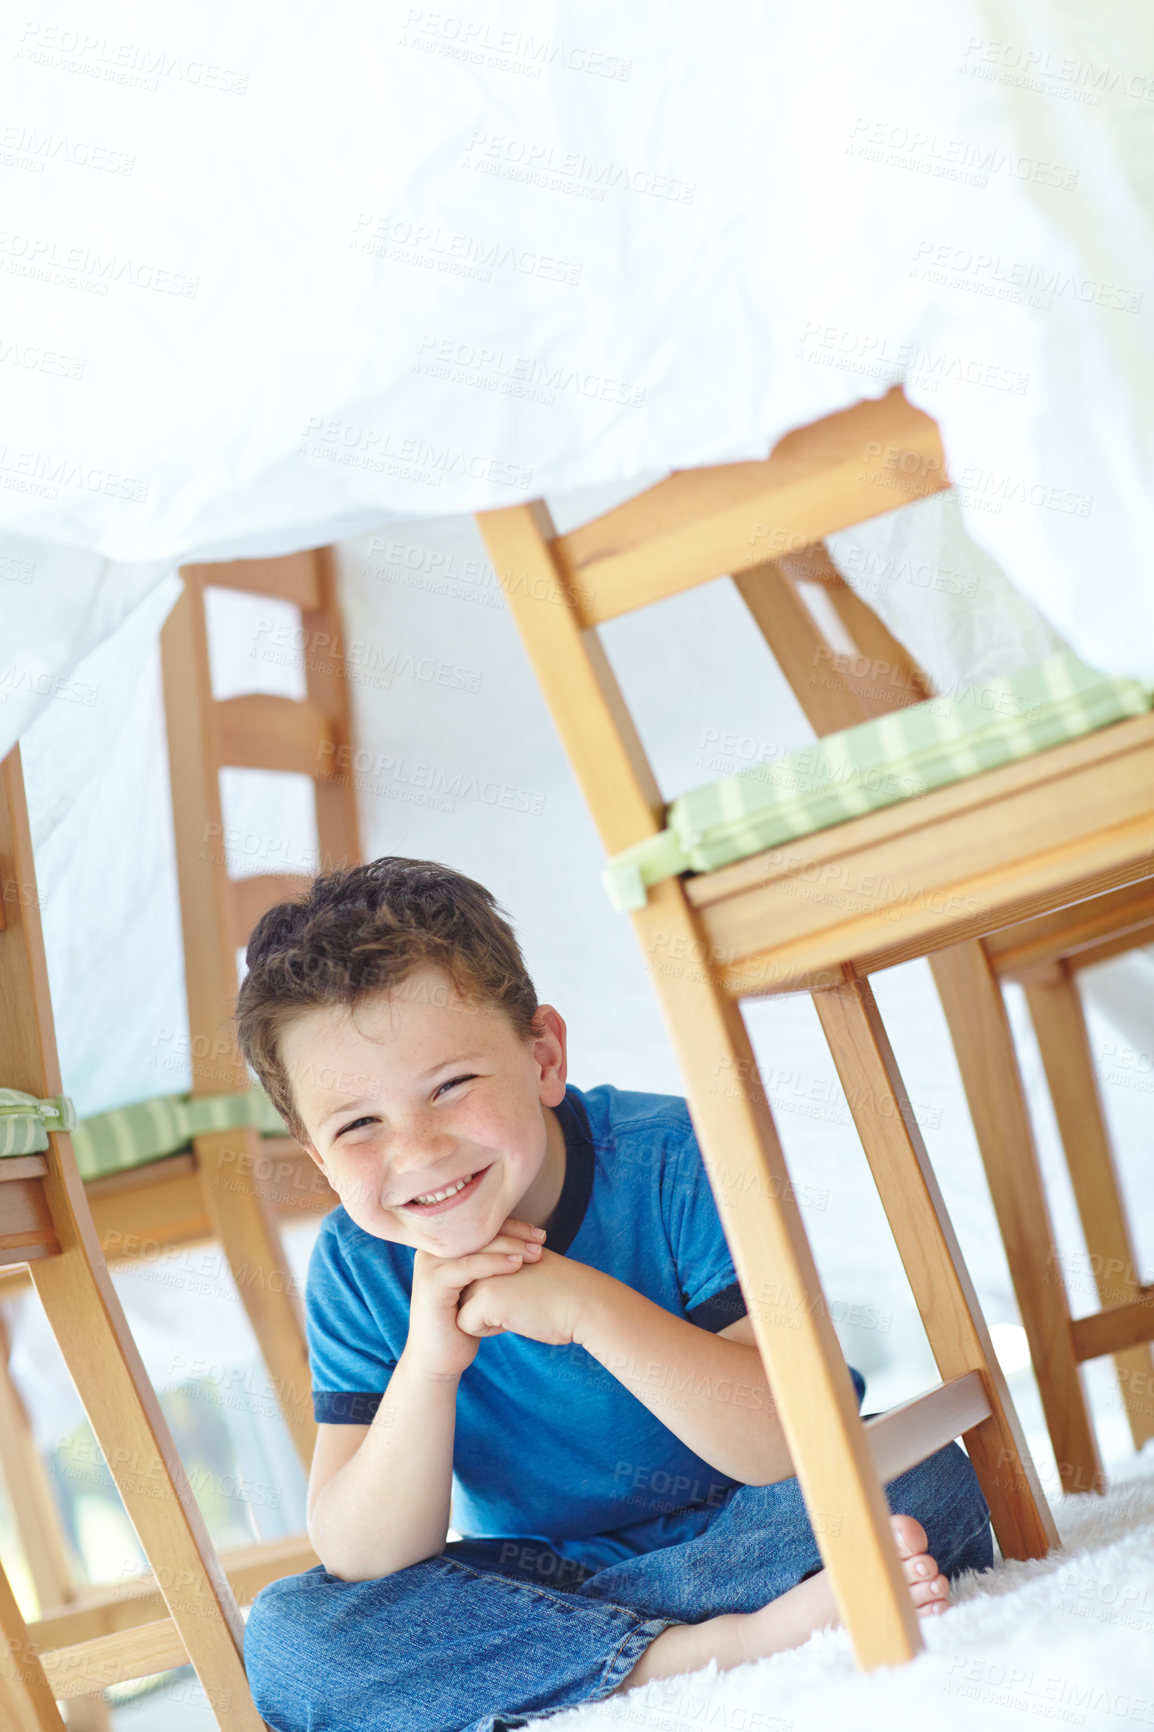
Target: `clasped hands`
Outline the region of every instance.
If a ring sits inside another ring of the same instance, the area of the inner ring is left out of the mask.
[[[538,1257],[526,1258],[518,1269],[473,1281],[460,1290],[456,1323],[465,1335],[481,1338],[507,1332],[550,1345],[567,1345],[576,1342],[583,1304],[595,1270],[543,1247]]]

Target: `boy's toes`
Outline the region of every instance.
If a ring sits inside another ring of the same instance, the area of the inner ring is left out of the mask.
[[[921,1524],[914,1517],[904,1514],[891,1516],[891,1524],[899,1555],[903,1559],[910,1559],[926,1552],[927,1536]]]
[[[949,1609],[949,1584],[944,1576],[938,1574],[928,1579],[920,1579],[911,1583],[910,1590],[912,1599],[919,1616],[935,1615]]]

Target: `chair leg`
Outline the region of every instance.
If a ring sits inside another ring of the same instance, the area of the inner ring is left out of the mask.
[[[213,1235],[220,1243],[236,1283],[239,1297],[250,1319],[280,1407],[307,1476],[317,1435],[311,1407],[311,1381],[301,1308],[294,1292],[294,1281],[269,1202],[261,1196],[254,1177],[260,1154],[258,1134],[250,1128],[243,1131],[211,1132],[196,1138],[197,1171]]]
[[[947,1379],[978,1370],[983,1379],[992,1414],[965,1435],[966,1446],[990,1508],[993,1527],[1004,1556],[1021,1559],[1041,1557],[1058,1544],[1057,1532],[1034,1470],[992,1343],[869,983],[864,979],[849,979],[840,986],[814,994],[814,1001],[942,1378]]]
[[[1074,975],[1067,965],[1061,962],[1043,975],[1024,981],[1029,1009],[1036,1033],[1100,1301],[1105,1308],[1127,1303],[1140,1297],[1134,1250],[1095,1074],[1082,1003]],[[1114,1361],[1135,1447],[1139,1449],[1154,1433],[1154,1406],[1149,1393],[1154,1387],[1154,1356],[1148,1343],[1115,1353]]]
[[[65,1732],[65,1723],[52,1693],[5,1574],[0,1568],[0,1725],[10,1732]]]
[[[982,944],[974,942],[944,949],[931,958],[934,978],[947,1019],[1004,1246],[1064,1492],[1104,1491],[1105,1477],[1087,1405],[1081,1369],[1074,1350],[1069,1306],[1001,987]]]
[[[874,1468],[845,1362],[832,1324],[742,1016],[700,961],[703,944],[678,880],[657,886],[633,919],[677,1053],[707,1173],[789,1448],[842,1617],[862,1667],[899,1664],[921,1650],[921,1635],[900,1567],[882,1487]]]
[[[41,1612],[71,1605],[77,1600],[71,1557],[58,1506],[22,1400],[12,1378],[8,1363],[8,1334],[5,1319],[0,1312],[0,1460],[22,1546]],[[69,1732],[110,1732],[111,1722],[108,1708],[102,1693],[76,1698],[69,1707]]]
[[[222,1728],[232,1732],[262,1732],[263,1725],[249,1694],[242,1658],[243,1628],[238,1610],[179,1461],[116,1296],[96,1250],[94,1231],[88,1226],[91,1246],[65,1245],[61,1254],[29,1265],[32,1278],[96,1436],[183,1643]],[[48,1182],[62,1187],[61,1175],[53,1174]],[[55,1218],[68,1219],[63,1202]]]

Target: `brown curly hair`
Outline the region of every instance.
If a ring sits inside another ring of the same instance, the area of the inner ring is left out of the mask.
[[[473,880],[438,862],[386,856],[365,864],[319,875],[302,901],[285,901],[267,910],[254,928],[246,950],[247,971],[237,998],[235,1020],[240,1048],[295,1138],[308,1141],[279,1051],[286,1025],[308,1010],[338,1005],[354,1008],[371,995],[395,988],[424,964],[441,967],[466,1002],[506,1014],[518,1036],[528,1039],[534,1034],[538,1000],[515,937],[493,895]]]

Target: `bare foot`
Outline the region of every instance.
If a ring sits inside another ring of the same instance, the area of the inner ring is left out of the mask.
[[[724,1614],[695,1625],[675,1624],[656,1637],[613,1696],[636,1688],[654,1678],[675,1676],[701,1669],[713,1659],[721,1671],[802,1644],[818,1629],[836,1626],[840,1621],[829,1576],[824,1569],[752,1614]],[[890,1517],[902,1566],[918,1616],[936,1616],[948,1608],[950,1587],[926,1549],[927,1539],[923,1527],[910,1515]]]

